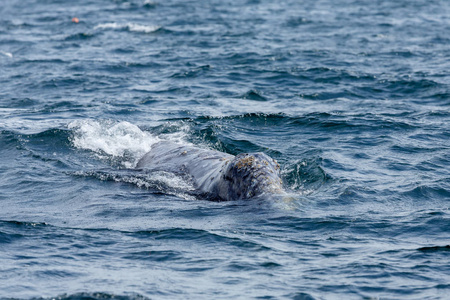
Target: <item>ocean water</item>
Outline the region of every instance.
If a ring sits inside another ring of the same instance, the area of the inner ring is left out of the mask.
[[[0,7],[0,299],[422,299],[449,299],[450,281],[450,2],[442,0],[388,1],[345,0],[295,1],[242,0],[168,1],[129,0],[3,0]],[[202,198],[183,177],[165,172],[145,172],[134,169],[138,160],[160,140],[170,140],[233,154],[262,151],[280,162],[282,181],[289,196],[281,199],[268,195],[257,199],[216,202]]]

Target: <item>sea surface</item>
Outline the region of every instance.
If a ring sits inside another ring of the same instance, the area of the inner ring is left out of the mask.
[[[2,0],[0,8],[0,299],[416,299],[449,299],[450,284],[450,0],[308,0],[300,1],[288,0],[160,0]],[[281,163],[281,175],[288,197],[264,196],[256,199],[218,202],[202,198],[184,176],[163,172],[146,172],[134,169],[138,161],[156,142],[167,140],[236,155],[242,152],[264,152]]]

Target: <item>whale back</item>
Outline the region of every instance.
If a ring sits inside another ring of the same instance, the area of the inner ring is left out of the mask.
[[[200,148],[195,146],[178,144],[173,142],[165,141],[153,145],[152,149],[141,158],[137,164],[136,168],[152,171],[163,171],[178,174],[189,177],[192,181],[195,187],[200,193],[211,194],[223,168],[224,164],[233,159],[234,156],[214,150]],[[215,195],[210,195],[214,198]]]
[[[263,153],[245,153],[235,156],[214,150],[199,148],[194,146],[177,144],[172,142],[164,141],[154,145],[150,151],[141,158],[135,168],[153,171],[164,171],[189,176],[198,192],[206,195],[211,198],[221,200],[227,200],[248,199],[265,193],[278,194],[283,193],[282,183],[279,174],[279,166],[277,162]]]

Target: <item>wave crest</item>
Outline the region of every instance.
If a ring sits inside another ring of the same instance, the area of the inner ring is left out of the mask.
[[[125,30],[133,32],[150,33],[152,33],[158,31],[161,27],[162,26],[152,25],[144,25],[132,23],[121,24],[119,23],[112,22],[110,23],[106,23],[100,24],[94,27],[94,29],[106,29],[121,30]]]

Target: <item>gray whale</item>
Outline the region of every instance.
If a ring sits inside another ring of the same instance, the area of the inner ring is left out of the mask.
[[[199,192],[204,194],[213,199],[220,200],[231,200],[246,199],[258,196],[264,194],[283,194],[282,180],[279,175],[279,166],[277,162],[265,154],[260,152],[256,153],[243,153],[236,156],[214,150],[204,149],[193,146],[183,145],[167,141],[163,141],[152,146],[151,150],[142,157],[137,164],[136,169],[155,171],[164,171],[183,175],[187,175],[192,179],[194,186]]]

